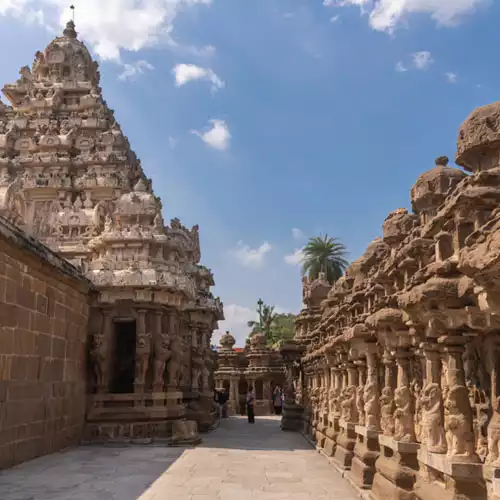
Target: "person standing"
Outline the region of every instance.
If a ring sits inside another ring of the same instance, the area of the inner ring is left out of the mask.
[[[252,423],[251,424],[255,423],[254,407],[255,395],[252,386],[249,386],[246,398],[246,405],[247,409],[248,423]]]
[[[282,392],[280,386],[276,386],[276,387],[273,394],[273,402],[274,410],[276,415],[281,415],[282,411],[282,405],[283,401],[282,396]]]

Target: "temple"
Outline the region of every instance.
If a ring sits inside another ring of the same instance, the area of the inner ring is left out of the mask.
[[[459,129],[456,162],[462,169],[449,167],[447,157],[436,158],[435,167],[420,176],[410,191],[412,212],[401,208],[389,213],[382,226],[383,237],[375,239],[332,287],[322,277],[303,283],[304,307],[296,321],[296,339],[281,348],[287,367],[289,403],[285,405],[282,428],[302,431],[329,459],[332,465],[361,492],[374,499],[492,499],[500,497],[500,394],[499,389],[500,289],[500,102],[476,109]]]
[[[229,395],[228,405],[230,415],[246,414],[246,396],[249,386],[254,389],[256,399],[254,409],[256,415],[268,415],[273,413],[272,397],[274,390],[277,386],[283,387],[284,379],[284,364],[279,350],[266,346],[266,336],[261,332],[255,333],[249,337],[249,341],[245,348],[239,349],[234,348],[235,338],[227,331],[220,339],[220,347],[217,351],[216,360],[217,368],[214,374],[216,389],[221,390],[226,390]]]
[[[57,335],[57,327],[66,328],[68,317],[78,309],[86,326],[78,343],[69,343],[69,333],[62,331],[67,350],[74,349],[71,375],[63,362],[53,373],[53,379],[62,383],[68,376],[78,382],[79,391],[73,397],[87,399],[84,421],[77,425],[83,441],[151,439],[197,439],[197,428],[208,429],[213,421],[213,353],[210,346],[212,332],[223,317],[222,303],[209,292],[214,283],[212,272],[201,264],[198,226],[187,228],[175,217],[167,226],[163,221],[161,204],[120,126],[102,96],[98,66],[77,36],[74,23],[70,20],[62,34],[37,53],[31,67],[22,66],[18,81],[4,86],[3,92],[10,104],[0,104],[0,215],[25,233],[29,241],[43,244],[72,268],[72,279],[85,283],[86,293],[71,299],[62,295],[46,297],[46,287],[37,291],[48,328],[33,323],[24,327],[35,335]],[[19,308],[19,292],[12,305]],[[22,351],[7,354],[22,356]],[[3,307],[10,299],[2,299]],[[60,275],[53,270],[53,279]]]

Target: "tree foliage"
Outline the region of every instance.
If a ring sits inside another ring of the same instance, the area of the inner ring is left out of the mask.
[[[293,338],[295,327],[295,315],[290,313],[284,314],[279,314],[275,312],[275,306],[266,304],[263,303],[260,311],[262,320],[262,332],[265,334],[268,345],[273,345],[282,340],[288,340]],[[249,321],[248,325],[252,330],[249,336],[250,337],[261,330],[259,321]],[[259,314],[259,309],[256,310]]]
[[[325,273],[328,282],[333,283],[339,279],[344,273],[348,265],[346,258],[346,248],[337,238],[333,238],[326,235],[324,237],[320,236],[311,238],[303,249],[302,270],[302,275],[307,275],[312,279],[318,278],[320,273]]]

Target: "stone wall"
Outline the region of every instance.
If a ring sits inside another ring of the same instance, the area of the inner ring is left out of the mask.
[[[80,442],[85,416],[85,358],[87,331],[89,283],[81,277],[75,268],[0,217],[0,469]]]
[[[323,276],[303,283],[304,308],[297,319],[295,343],[301,354],[299,369],[293,374],[291,362],[287,364],[289,379],[294,379],[295,401],[302,416],[302,431],[327,455],[334,466],[343,471],[344,477],[361,490],[370,490],[371,499],[429,500],[440,498],[444,500],[499,500],[500,493],[500,209],[500,101],[474,110],[459,129],[455,161],[463,170],[448,166],[448,157],[436,158],[435,167],[419,176],[410,193],[412,211],[397,209],[389,213],[382,226],[382,237],[371,242],[362,256],[351,264],[344,275],[331,288]],[[285,406],[285,422],[290,420]]]

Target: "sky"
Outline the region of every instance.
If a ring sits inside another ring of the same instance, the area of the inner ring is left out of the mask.
[[[242,346],[248,333],[247,321],[255,318],[256,303],[259,297],[282,312],[298,313],[301,307],[300,250],[310,237],[325,234],[339,238],[348,249],[350,261],[356,259],[380,232],[384,218],[394,209],[409,206],[409,190],[420,174],[433,167],[435,158],[446,154],[453,162],[459,125],[475,107],[497,100],[500,77],[498,58],[500,0],[78,0],[74,0],[76,29],[100,64],[102,90],[163,203],[165,220],[177,217],[188,227],[199,223],[203,264],[212,269],[216,284],[213,292],[223,300],[226,320],[220,323],[212,343],[228,328]],[[35,52],[44,48],[70,17],[69,0],[0,0],[1,84],[16,81],[20,67],[31,63]]]

